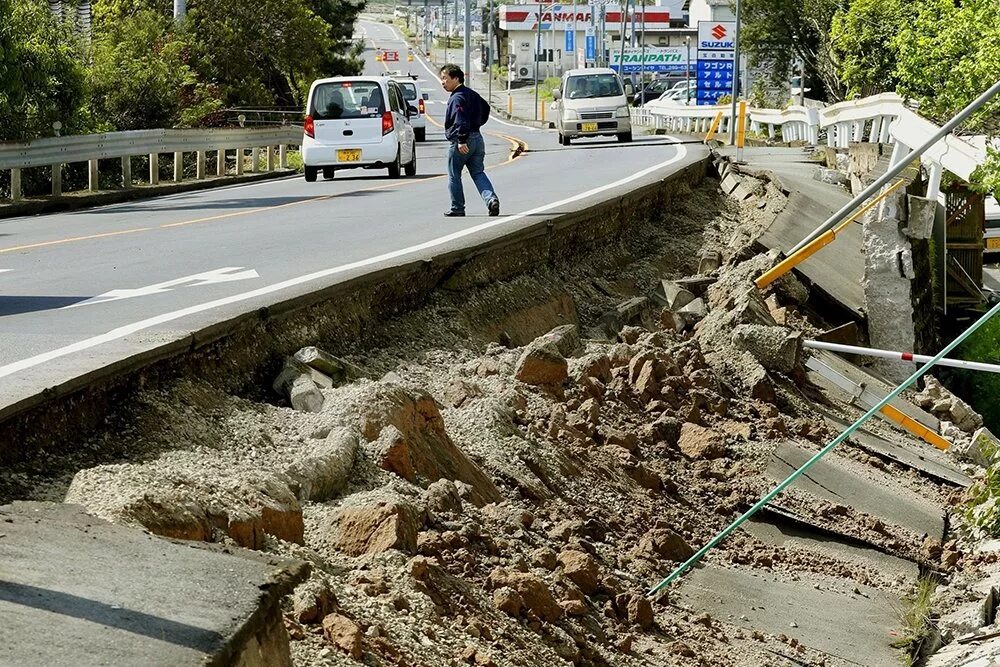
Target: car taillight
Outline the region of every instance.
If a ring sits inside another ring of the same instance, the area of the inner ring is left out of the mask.
[[[425,102],[422,98],[418,102],[418,109],[420,114],[425,114]]]
[[[382,132],[383,136],[393,131],[394,129],[394,124],[393,117],[391,111],[386,111],[382,116]]]
[[[313,138],[315,138],[314,120],[312,116],[305,116],[304,123],[304,131],[306,136]]]

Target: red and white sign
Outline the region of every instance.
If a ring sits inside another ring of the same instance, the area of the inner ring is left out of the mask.
[[[580,5],[558,5],[550,7],[536,4],[504,5],[500,7],[500,28],[509,31],[519,31],[536,30],[540,19],[542,31],[552,29],[553,21],[557,30],[565,30],[567,25],[572,24],[575,18],[579,32],[591,24],[591,7]],[[641,24],[645,13],[645,29],[650,30],[662,30],[670,27],[671,10],[664,6],[652,6],[628,11],[629,22],[634,14],[636,25]],[[609,32],[616,32],[621,22],[621,7],[617,5],[606,5],[606,23]],[[546,7],[545,11],[539,13],[540,7]],[[674,15],[680,17],[679,9]]]
[[[399,62],[400,57],[398,51],[384,51],[382,55],[383,61],[388,62]]]
[[[698,49],[708,51],[726,51],[735,49],[735,38],[736,26],[735,22],[722,22],[700,21],[698,25]]]

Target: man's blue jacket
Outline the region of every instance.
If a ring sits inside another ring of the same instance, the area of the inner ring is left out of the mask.
[[[451,142],[461,144],[467,143],[470,134],[478,133],[485,120],[483,110],[487,103],[478,93],[462,84],[452,92],[447,105],[445,119],[446,138]]]

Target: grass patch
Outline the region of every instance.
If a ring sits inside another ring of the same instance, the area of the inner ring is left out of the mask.
[[[300,151],[289,151],[286,156],[288,168],[301,174],[304,170],[304,165]]]
[[[938,582],[929,577],[921,577],[913,594],[903,599],[904,606],[900,611],[900,617],[901,629],[898,638],[891,644],[893,648],[906,649],[907,653],[903,664],[910,665],[915,664],[919,657],[924,643],[929,638],[932,629],[931,620],[931,603]]]

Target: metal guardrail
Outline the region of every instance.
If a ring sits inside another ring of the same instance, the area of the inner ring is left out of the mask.
[[[250,172],[257,172],[261,150],[265,156],[266,171],[275,170],[275,147],[277,147],[277,167],[287,168],[287,146],[301,144],[302,127],[290,126],[248,129],[238,128],[185,130],[179,129],[158,129],[45,138],[21,143],[0,143],[0,170],[11,170],[11,198],[16,202],[22,199],[20,171],[25,168],[52,166],[52,195],[62,195],[61,166],[70,163],[89,162],[88,186],[91,191],[98,191],[98,160],[119,158],[122,162],[122,186],[126,188],[133,186],[130,157],[149,156],[149,183],[159,183],[159,154],[170,153],[174,154],[174,182],[183,180],[183,154],[196,152],[196,179],[206,178],[206,151],[217,151],[222,159],[217,160],[216,176],[227,176],[225,155],[228,150],[236,153],[234,176],[244,174],[246,150],[250,150]]]
[[[864,142],[900,145],[908,150],[922,144],[940,128],[906,106],[903,99],[895,93],[884,93],[871,97],[843,102],[821,109],[793,106],[782,110],[755,108],[748,109],[751,132],[760,133],[766,129],[770,138],[776,138],[779,128],[784,141],[802,141],[811,145],[819,145],[823,137],[829,147],[847,148],[850,143]],[[669,102],[654,101],[634,110],[632,116],[636,125],[681,132],[704,133],[718,112],[723,112],[719,133],[727,133],[731,118],[730,107],[690,106]],[[932,183],[929,192],[936,197],[943,168],[966,180],[987,155],[980,137],[960,137],[951,133],[924,153],[921,158],[928,167]]]

